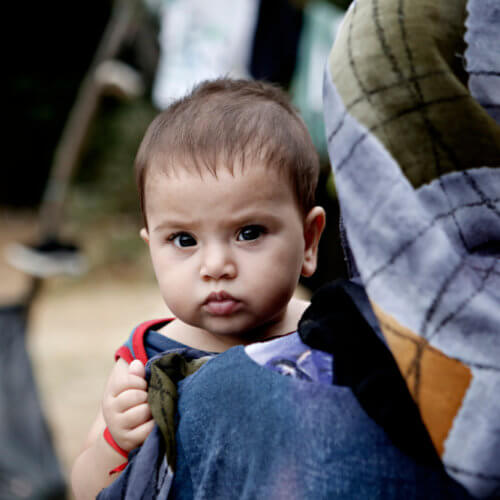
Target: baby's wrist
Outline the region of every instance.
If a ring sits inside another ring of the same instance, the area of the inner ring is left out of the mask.
[[[124,457],[126,461],[118,466],[109,471],[110,475],[123,470],[127,466],[128,462],[128,451],[125,450],[118,445],[112,435],[108,427],[106,427],[103,433],[103,437],[106,443],[118,453]]]
[[[124,457],[127,458],[129,453],[129,451],[125,449],[115,440],[113,435],[108,427],[106,427],[103,433],[104,440],[105,440],[107,444],[111,447],[118,453]]]

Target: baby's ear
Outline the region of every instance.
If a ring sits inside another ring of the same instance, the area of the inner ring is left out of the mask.
[[[142,228],[140,231],[140,236],[149,246],[149,234],[146,228]]]
[[[323,208],[318,206],[314,206],[307,215],[304,222],[304,238],[305,242],[304,259],[302,269],[302,275],[308,277],[315,273],[317,265],[317,261],[318,247],[322,232],[325,226],[326,218],[325,212]]]

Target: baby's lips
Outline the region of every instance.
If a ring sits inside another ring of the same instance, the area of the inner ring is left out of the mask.
[[[237,300],[230,298],[232,299],[216,300],[209,300],[205,302],[204,307],[207,312],[212,315],[217,316],[227,316],[233,313],[240,307],[241,303]]]

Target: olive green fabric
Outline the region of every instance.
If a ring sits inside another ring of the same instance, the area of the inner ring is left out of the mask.
[[[344,25],[330,54],[329,65],[333,81],[349,113],[378,138],[392,155],[415,188],[451,171],[458,171],[487,165],[491,167],[500,166],[500,128],[468,91],[463,56],[466,45],[463,41],[466,0],[425,0],[413,1],[373,0],[352,5],[344,20]],[[347,56],[349,63],[337,66],[335,62]]]
[[[169,353],[151,363],[151,376],[148,389],[148,401],[154,420],[159,427],[165,442],[167,461],[169,466],[175,470],[175,452],[176,448],[175,441],[175,417],[178,394],[177,393],[177,383],[181,380],[194,373],[211,357],[207,356],[196,359],[188,360],[178,353]]]

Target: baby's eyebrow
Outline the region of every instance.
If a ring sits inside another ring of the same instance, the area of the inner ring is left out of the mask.
[[[190,219],[183,219],[167,218],[162,220],[162,222],[153,227],[153,232],[157,232],[163,230],[167,228],[178,228],[176,229],[191,228],[196,226],[196,222]]]
[[[270,220],[279,219],[281,218],[272,212],[260,209],[251,210],[245,211],[241,213],[236,212],[232,217],[235,221],[242,220],[263,219]]]

